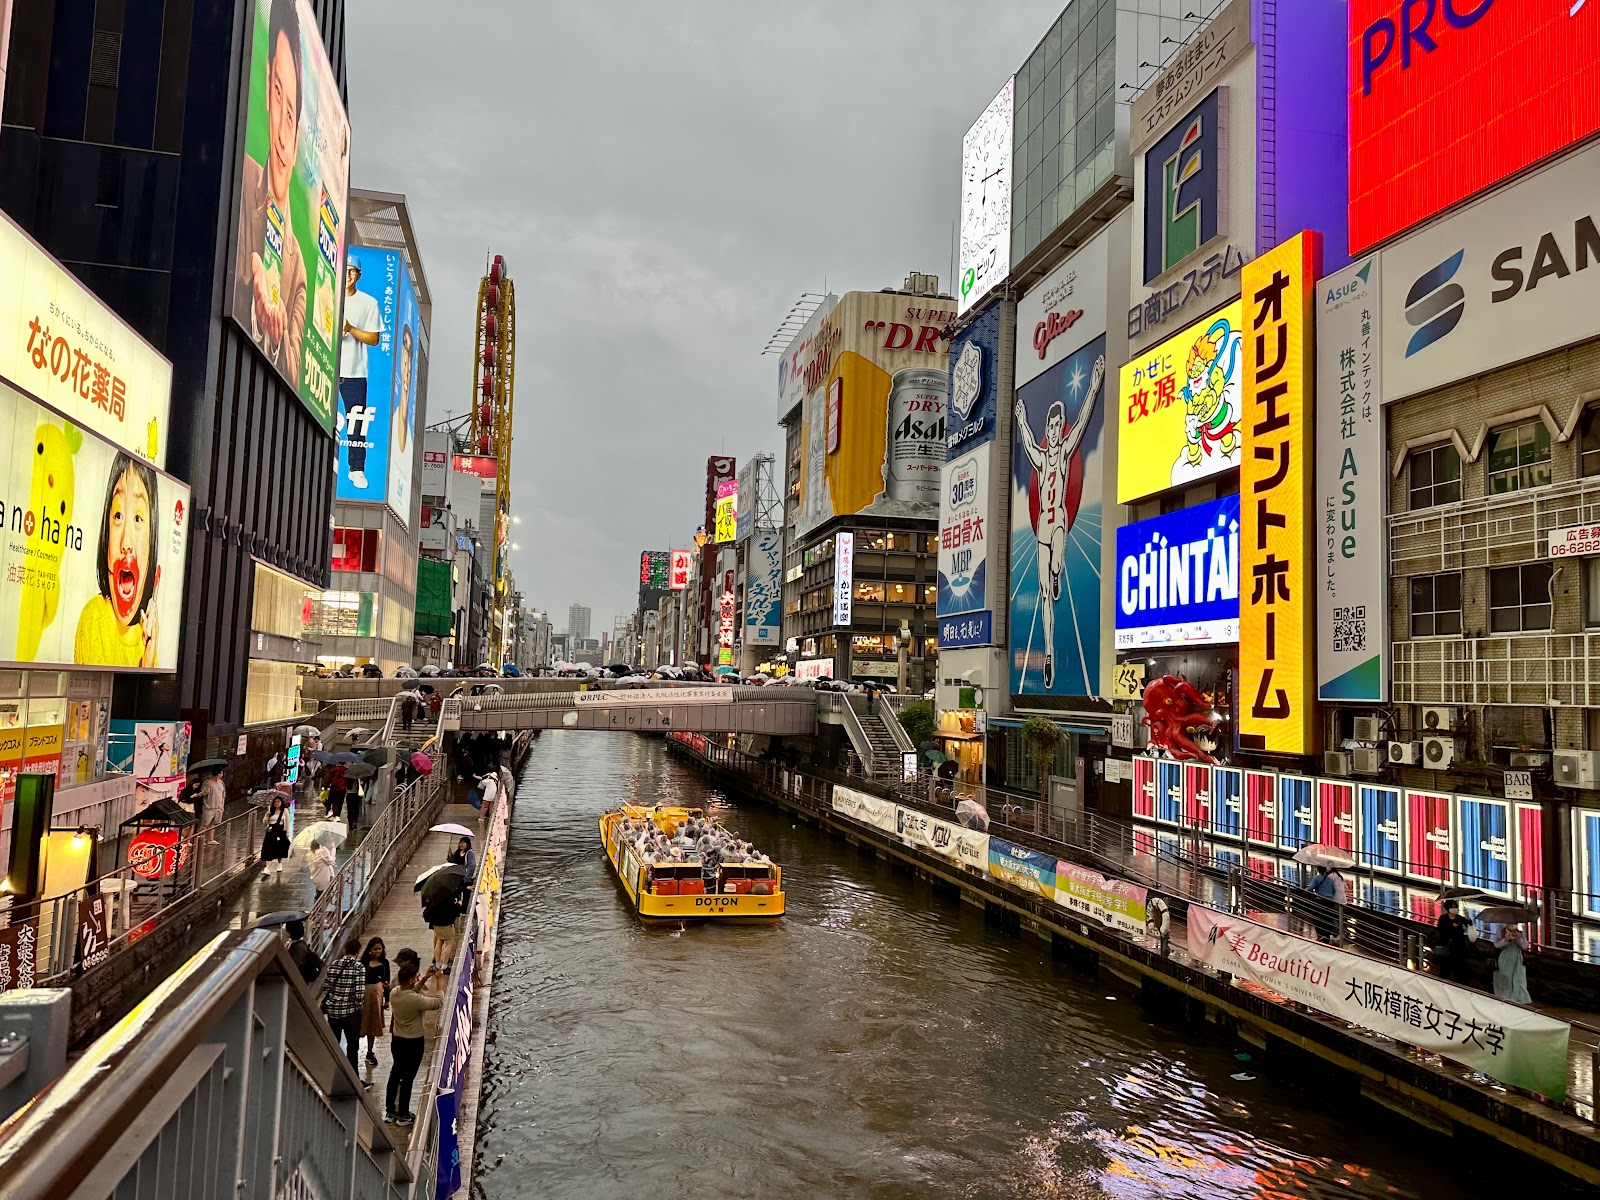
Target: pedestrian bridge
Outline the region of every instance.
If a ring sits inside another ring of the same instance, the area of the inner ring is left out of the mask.
[[[486,695],[457,695],[444,700],[438,727],[439,733],[571,729],[637,733],[661,732],[736,733],[775,736],[812,736],[818,721],[818,696],[811,688],[701,685],[664,683],[648,687],[601,688],[498,692]],[[383,722],[386,734],[375,742],[385,742],[398,718],[397,706],[389,698],[337,701],[340,725]]]

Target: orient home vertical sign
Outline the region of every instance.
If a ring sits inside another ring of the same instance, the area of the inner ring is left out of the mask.
[[[1306,461],[1311,431],[1312,330],[1307,326],[1320,262],[1320,234],[1306,230],[1244,266],[1242,279],[1244,338],[1243,420],[1244,438],[1241,472],[1241,614],[1239,747],[1260,752],[1303,755],[1311,752],[1314,643],[1308,638],[1313,612],[1310,593],[1313,518],[1310,464]]]
[[[1316,360],[1317,364],[1316,454],[1317,660],[1317,694],[1324,701],[1386,703],[1389,683],[1387,568],[1383,533],[1387,484],[1381,378],[1380,261],[1374,255],[1322,280],[1317,286]]]
[[[851,624],[853,607],[853,532],[843,531],[835,535],[834,625],[847,626]]]

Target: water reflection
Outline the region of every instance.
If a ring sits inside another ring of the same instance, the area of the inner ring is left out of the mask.
[[[561,730],[535,743],[515,815],[478,1151],[482,1192],[490,1198],[651,1196],[738,1197],[1233,1197],[1272,1200],[1399,1196],[1449,1200],[1468,1195],[1428,1154],[1395,1135],[1338,1119],[1316,1098],[1253,1075],[1245,1047],[1188,1044],[1180,1032],[1147,1021],[1129,986],[1109,976],[1093,982],[1050,958],[1044,945],[986,930],[980,912],[932,894],[905,874],[760,805],[738,806],[668,759],[658,741]],[[728,807],[724,818],[784,865],[789,916],[769,927],[643,927],[621,898],[598,849],[596,817],[618,799]]]

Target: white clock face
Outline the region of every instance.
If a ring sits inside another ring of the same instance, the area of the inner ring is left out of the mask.
[[[958,282],[958,308],[962,313],[1003,279],[1009,271],[1013,102],[1014,81],[1010,79],[970,129],[963,141],[963,189],[960,223],[960,268]]]

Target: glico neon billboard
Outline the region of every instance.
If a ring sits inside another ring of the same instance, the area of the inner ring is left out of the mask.
[[[1349,7],[1349,66],[1347,79],[1350,154],[1349,249],[1356,255],[1600,130],[1600,0],[1351,0]]]

